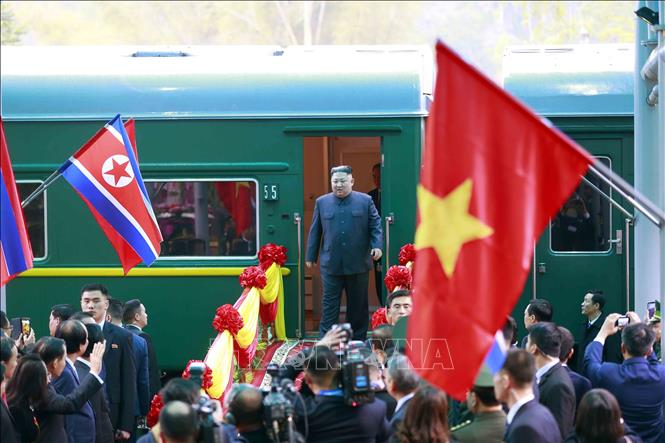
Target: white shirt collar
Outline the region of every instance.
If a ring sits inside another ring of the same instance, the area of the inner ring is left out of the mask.
[[[588,320],[588,325],[592,325],[602,316],[602,312],[599,312],[597,316],[592,320]]]
[[[508,425],[510,424],[519,410],[522,406],[530,401],[535,399],[535,398],[532,392],[519,400],[511,407],[507,415],[506,420]]]
[[[66,356],[66,361],[69,366],[75,371],[76,371],[74,364],[75,363],[71,360],[70,360],[68,356]]]
[[[77,360],[78,361],[84,364],[89,368],[91,367],[91,366],[90,362],[80,357],[78,357]]]
[[[561,361],[557,360],[559,359],[555,359],[548,363],[544,366],[537,370],[536,374],[535,375],[536,379],[536,383],[539,384],[542,377],[543,376],[554,366]]]
[[[103,320],[99,323],[98,324],[103,331],[103,328],[105,324],[105,322],[107,321]]]
[[[395,411],[397,411],[409,400],[415,395],[415,391],[411,393],[410,393],[398,400],[395,409]]]
[[[137,325],[132,323],[133,324],[128,324],[125,326],[129,326],[135,328],[140,331],[142,332],[142,328],[138,326]]]

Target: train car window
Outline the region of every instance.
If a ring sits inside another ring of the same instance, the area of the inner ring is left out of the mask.
[[[46,244],[46,195],[47,191],[45,191],[30,203],[30,204],[23,208],[24,216],[33,254],[35,260],[46,259]],[[42,183],[37,181],[17,181],[17,190],[22,201],[27,197]]]
[[[257,231],[257,181],[250,179],[218,180],[194,180],[146,181],[146,186],[164,239],[160,258],[178,257],[219,258],[256,257],[258,240]]]
[[[611,203],[583,180],[575,191],[564,204],[555,218],[550,221],[550,248],[553,252],[574,253],[605,253],[611,250],[612,214]],[[611,190],[609,186],[594,175],[590,173],[584,177],[611,198]],[[606,157],[596,157],[607,166],[611,168],[611,160]]]

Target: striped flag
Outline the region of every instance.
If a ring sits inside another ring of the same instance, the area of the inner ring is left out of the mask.
[[[1,258],[0,269],[0,281],[2,286],[18,274],[33,267],[33,255],[16,186],[5,137],[3,123],[0,117],[1,149],[1,171],[0,184],[1,188],[0,219],[1,228],[0,239],[0,254]]]

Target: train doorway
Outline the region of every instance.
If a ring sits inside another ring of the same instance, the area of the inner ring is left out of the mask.
[[[368,193],[373,191],[380,208],[381,196],[380,188],[381,160],[381,137],[355,137],[321,136],[321,137],[303,137],[303,194],[304,198],[303,209],[303,259],[308,246],[307,239],[312,220],[315,202],[318,197],[331,191],[329,171],[331,167],[343,164],[353,167],[354,186],[353,191]],[[317,336],[321,316],[322,304],[322,283],[318,265],[308,269],[304,266],[304,336]],[[376,291],[383,289],[380,264],[375,271],[370,271],[368,295],[368,301],[371,313],[379,307],[379,299]],[[339,321],[344,322],[346,311],[346,299],[343,295]]]

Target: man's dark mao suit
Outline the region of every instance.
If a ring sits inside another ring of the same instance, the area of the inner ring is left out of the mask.
[[[347,295],[347,320],[352,326],[355,340],[365,340],[369,320],[367,294],[368,290],[368,273],[372,266],[370,254],[372,248],[382,249],[382,235],[380,218],[369,195],[353,191],[344,198],[338,198],[332,193],[319,197],[316,201],[312,224],[309,232],[306,261],[315,263],[320,257],[319,264],[324,287],[323,304],[323,313],[319,332],[322,337],[338,319],[341,293],[344,289]]]
[[[581,340],[579,344],[579,348],[575,355],[577,358],[577,372],[582,374],[584,369],[584,357],[586,348],[596,337],[607,316],[602,314],[593,324],[589,325],[588,320],[585,320],[581,327]],[[610,362],[620,363],[624,360],[621,351],[621,341],[620,334],[614,334],[606,339],[603,349],[603,361]]]
[[[629,358],[620,364],[601,361],[602,351],[602,345],[594,340],[587,348],[584,358],[585,366],[585,373],[595,388],[603,388],[609,391],[616,397],[626,424],[641,437],[644,443],[665,442],[665,421],[663,415],[663,405],[665,401],[665,365],[659,364],[652,354],[649,359],[642,357]]]
[[[137,393],[136,374],[136,369],[132,347],[133,338],[130,332],[109,322],[104,322],[103,331],[106,342],[106,349],[103,359],[106,372],[105,387],[109,404],[111,420],[114,430],[122,430],[131,433],[135,425],[135,413]]]
[[[554,417],[559,427],[562,439],[567,437],[572,432],[575,418],[575,402],[576,400],[574,387],[566,369],[559,363],[558,363],[551,368],[540,378],[538,386],[540,395],[539,402],[548,408]]]
[[[114,433],[110,418],[110,413],[104,390],[99,390],[90,398],[89,402],[93,411],[95,419],[95,443],[114,443]],[[89,373],[90,369],[89,365],[79,360],[77,360],[74,364],[78,374],[79,380],[83,380]]]
[[[69,443],[95,443],[95,419],[92,407],[88,401],[77,411],[71,414],[65,415],[65,426],[67,433]],[[67,362],[61,375],[52,382],[59,394],[63,395],[67,395],[75,391],[80,384],[78,376],[75,369]]]
[[[150,394],[149,396],[151,400],[153,396],[158,393],[161,388],[160,373],[155,350],[152,341],[151,336],[133,324],[129,324],[124,327],[131,332],[140,336],[146,341],[148,349],[148,359]]]
[[[558,426],[553,416],[547,408],[534,399],[522,405],[506,428],[505,443],[560,443],[562,440]]]

